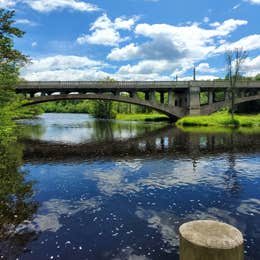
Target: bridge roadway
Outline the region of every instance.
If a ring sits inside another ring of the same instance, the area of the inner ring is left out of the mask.
[[[18,84],[16,88],[16,93],[21,93],[27,96],[29,101],[27,105],[31,105],[44,102],[64,100],[81,100],[85,99],[98,100],[106,100],[122,102],[144,106],[154,109],[175,119],[188,115],[205,115],[216,111],[222,107],[230,105],[230,99],[228,93],[229,85],[229,81],[25,81]],[[260,99],[260,81],[239,81],[236,86],[237,92],[236,104]],[[202,105],[200,97],[202,92],[206,93],[207,99],[207,103]],[[141,99],[137,94],[144,93],[145,98]],[[160,98],[157,100],[155,93],[159,93]],[[222,99],[218,98],[222,95]]]

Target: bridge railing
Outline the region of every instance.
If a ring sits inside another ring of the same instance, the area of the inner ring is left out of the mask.
[[[226,88],[230,87],[228,79],[227,81],[31,81],[21,82],[17,85],[17,89],[28,89],[35,88],[33,89],[52,88],[57,88],[55,89],[64,88],[148,88],[146,89],[153,88],[159,89],[162,88],[188,88],[192,86],[203,88]],[[260,88],[260,81],[241,81],[237,83],[237,88]]]

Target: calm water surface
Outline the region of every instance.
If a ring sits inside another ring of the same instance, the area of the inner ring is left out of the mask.
[[[20,122],[23,133],[20,143],[11,149],[11,160],[15,155],[24,157],[14,175],[16,183],[16,200],[12,190],[8,191],[8,182],[0,181],[7,188],[0,202],[0,239],[0,259],[118,259],[178,259],[178,227],[184,222],[197,219],[215,219],[229,223],[239,228],[244,233],[246,259],[260,260],[260,134],[255,133],[245,134],[238,131],[218,134],[204,133],[185,133],[167,124],[108,121],[97,121],[87,115],[77,114],[46,114],[34,120],[24,120]],[[14,170],[15,164],[10,166]]]

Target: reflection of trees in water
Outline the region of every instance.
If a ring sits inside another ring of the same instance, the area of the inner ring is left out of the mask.
[[[93,133],[92,138],[97,141],[110,141],[115,140],[115,139],[124,137],[125,134],[129,137],[127,138],[135,137],[157,129],[160,129],[162,127],[158,124],[150,124],[130,122],[125,122],[119,123],[118,121],[112,120],[94,120],[91,126],[94,130]]]
[[[228,156],[228,160],[229,166],[226,172],[225,173],[224,178],[226,185],[226,190],[235,195],[238,195],[240,192],[242,188],[238,180],[238,174],[239,172],[235,170],[236,163],[236,159],[234,153],[230,152]]]
[[[225,173],[224,178],[226,185],[226,190],[235,195],[238,195],[242,188],[238,180],[238,171],[235,170],[236,162],[235,154],[233,150],[235,148],[234,145],[234,135],[232,132],[230,135],[230,144],[232,149],[228,155],[228,165],[229,165],[228,169]]]
[[[27,125],[19,125],[20,130],[19,133],[21,133],[21,137],[26,138],[40,139],[42,137],[46,130],[42,125],[38,124],[33,125],[29,124],[25,124]]]
[[[26,173],[21,170],[20,168],[22,164],[22,147],[17,144],[13,135],[0,140],[0,255],[8,259],[12,259],[19,256],[28,242],[32,240],[35,235],[32,231],[24,232],[18,232],[16,228],[26,220],[31,220],[33,216],[36,212],[39,205],[31,199],[33,195],[33,188],[34,182],[26,180]],[[4,131],[3,126],[0,130]]]

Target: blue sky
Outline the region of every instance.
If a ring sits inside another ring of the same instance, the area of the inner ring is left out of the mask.
[[[243,66],[244,75],[253,76],[260,73],[260,29],[259,24],[260,0],[197,1],[185,0],[180,1],[168,0],[47,0],[0,0],[0,7],[16,10],[16,25],[27,33],[24,37],[15,41],[16,47],[31,57],[32,63],[22,70],[22,76],[28,80],[96,80],[103,79],[108,76],[118,80],[174,80],[177,74],[180,80],[191,80],[192,67],[196,65],[197,79],[212,79],[225,76],[225,51],[239,47],[248,51],[248,56]]]

